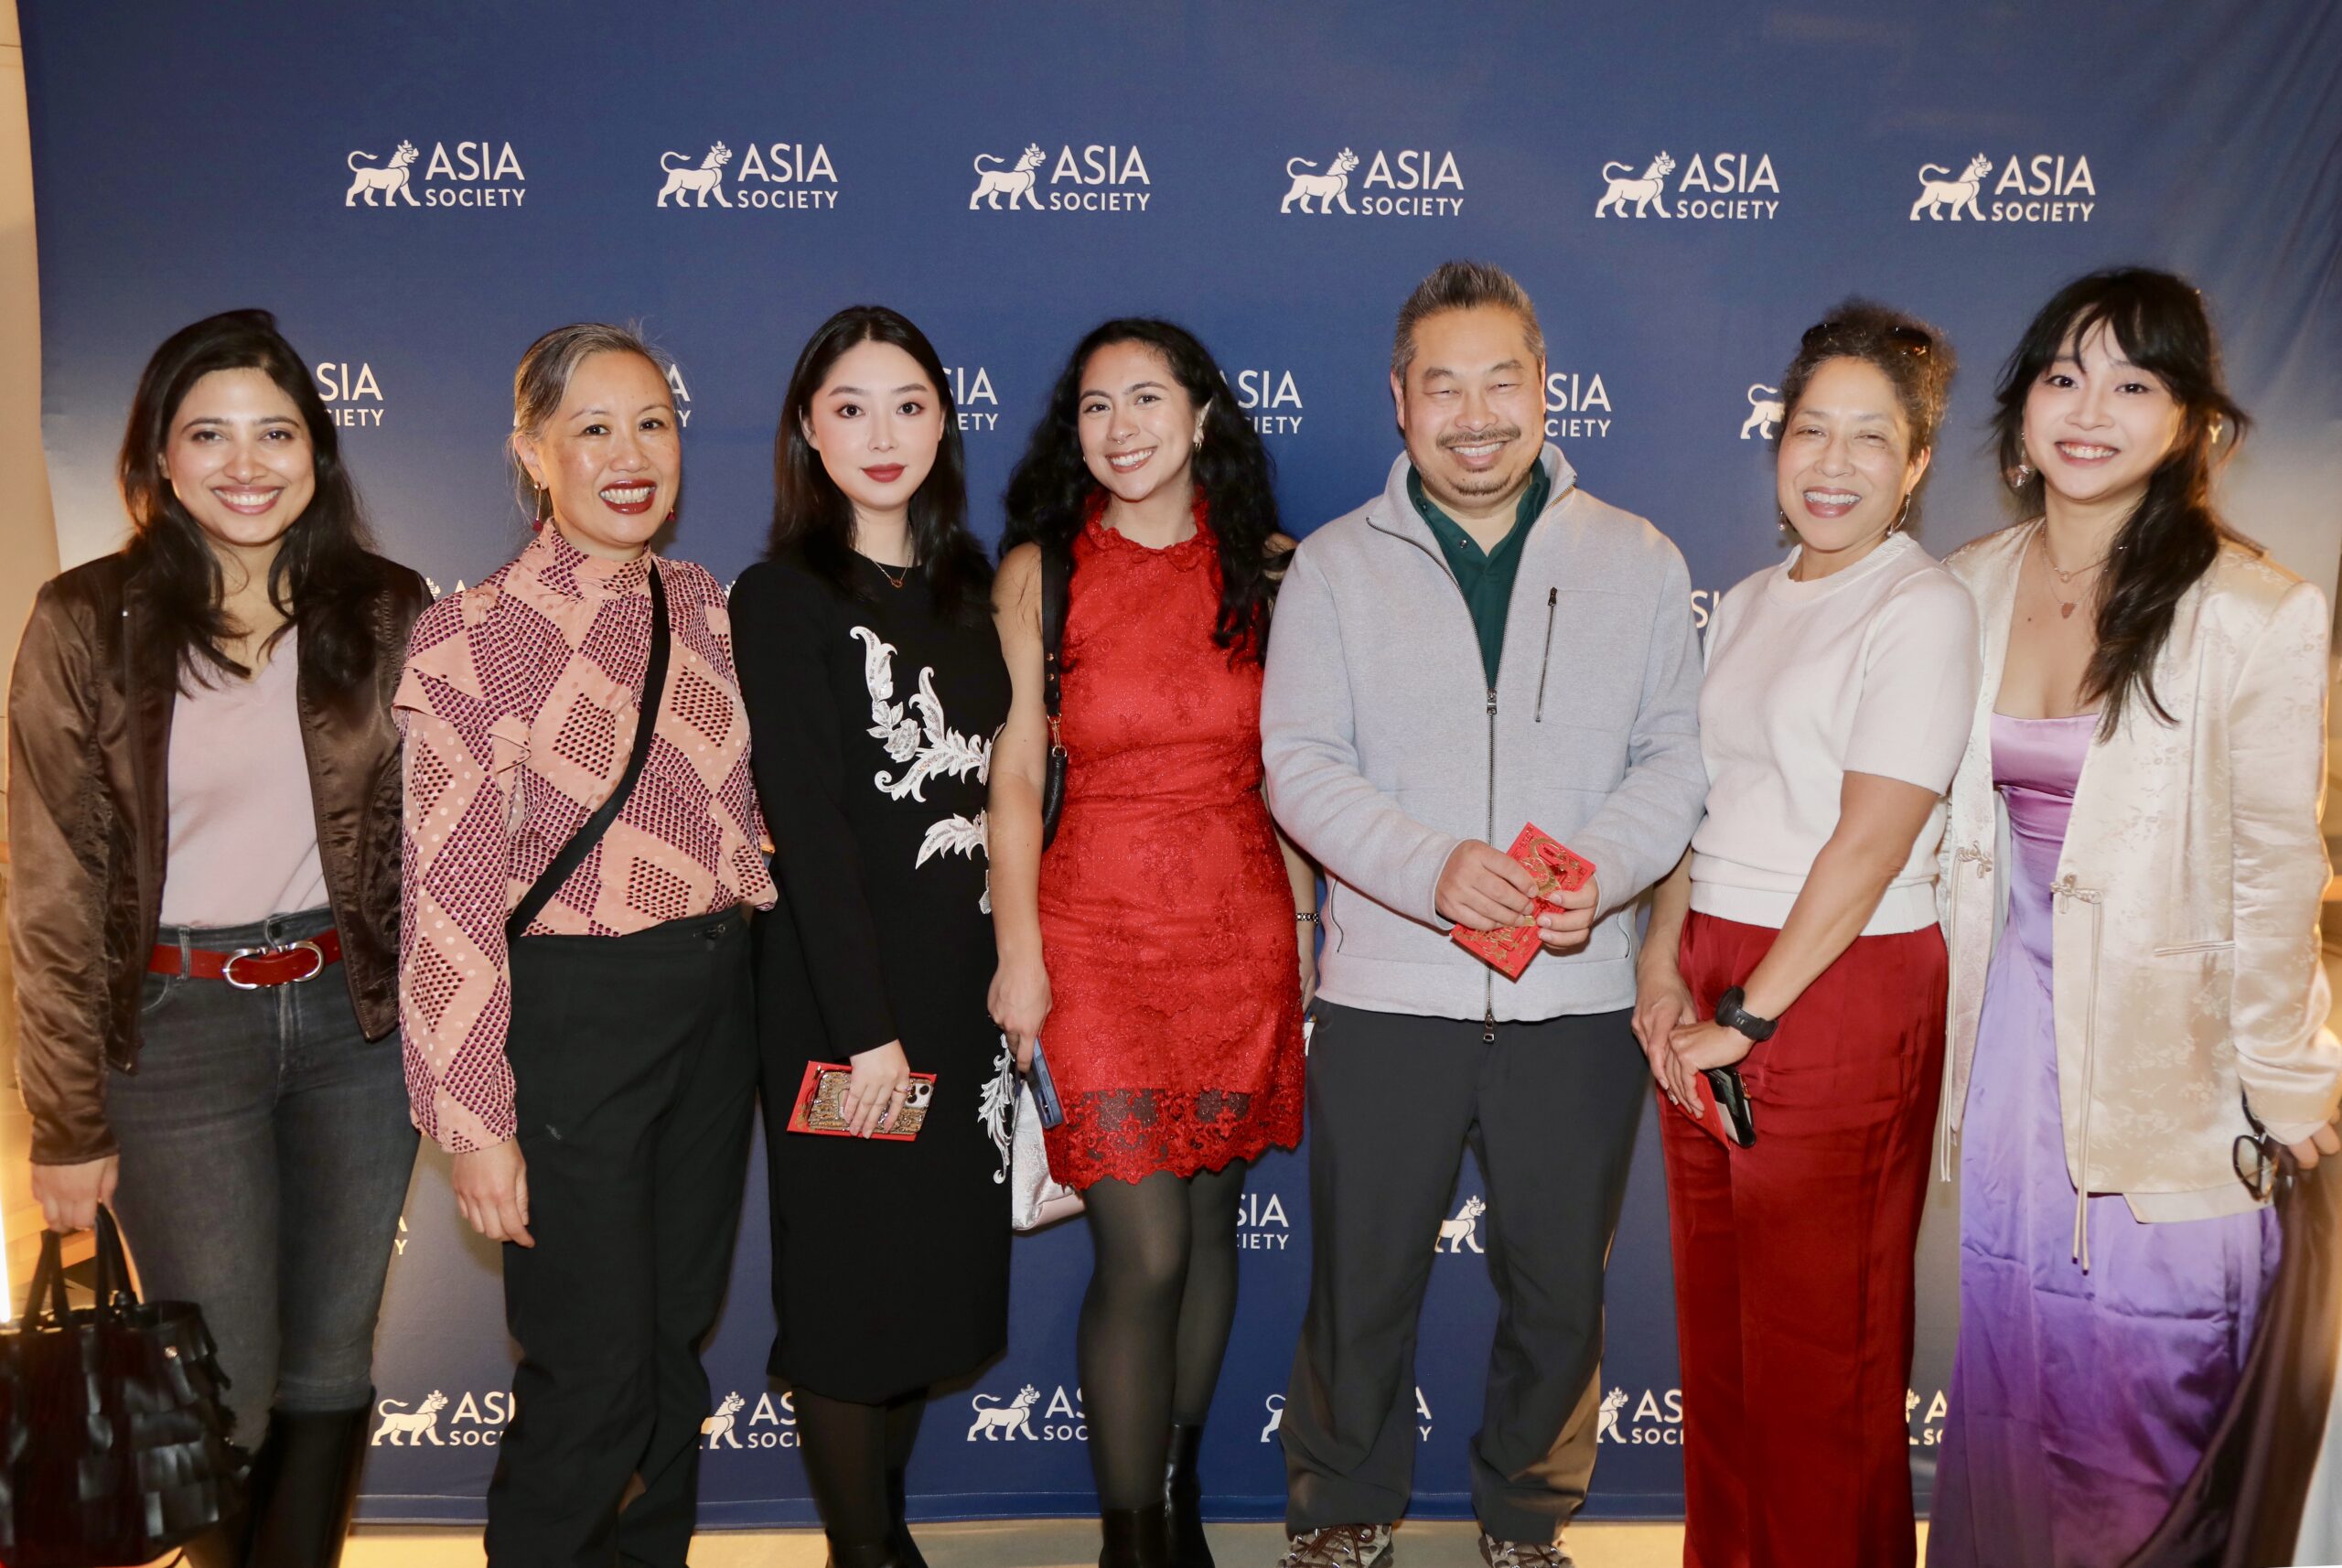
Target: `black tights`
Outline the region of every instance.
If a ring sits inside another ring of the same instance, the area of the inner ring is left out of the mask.
[[[902,1473],[908,1464],[926,1403],[926,1390],[918,1391],[881,1404],[836,1400],[800,1388],[793,1394],[802,1459],[826,1532],[838,1542],[871,1546],[890,1539]]]
[[[1237,1280],[1236,1212],[1245,1178],[1245,1163],[1233,1160],[1225,1169],[1185,1179],[1159,1171],[1133,1185],[1107,1177],[1083,1191],[1096,1260],[1079,1320],[1078,1344],[1088,1443],[1102,1509],[1142,1509],[1162,1500],[1171,1424],[1201,1424],[1218,1380],[1233,1317]]]

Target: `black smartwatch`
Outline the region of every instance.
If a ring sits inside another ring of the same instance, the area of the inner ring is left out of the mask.
[[[1735,986],[1726,991],[1719,997],[1714,1011],[1714,1019],[1720,1026],[1735,1030],[1753,1042],[1762,1042],[1769,1038],[1778,1028],[1778,1020],[1760,1017],[1747,1011],[1745,1006],[1745,989]]]

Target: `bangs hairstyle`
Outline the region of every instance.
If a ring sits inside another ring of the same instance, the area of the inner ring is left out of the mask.
[[[2163,725],[2175,722],[2154,690],[2153,667],[2169,634],[2179,598],[2212,566],[2225,540],[2261,552],[2221,522],[2210,502],[2212,477],[2243,438],[2251,421],[2227,391],[2216,337],[2200,293],[2183,278],[2150,268],[2120,268],[2091,273],[2066,285],[2036,314],[2000,373],[1993,427],[2000,468],[2013,479],[2026,464],[2024,432],[2026,402],[2040,379],[2102,328],[2123,360],[2158,378],[2182,410],[2180,429],[2169,451],[2150,475],[2144,494],[2115,535],[2098,589],[2096,650],[2083,677],[2082,696],[2100,703],[2100,737],[2113,736],[2128,705],[2136,700]],[[2028,518],[2043,515],[2045,479],[2034,471],[2014,486]]]
[[[900,313],[886,306],[865,305],[841,310],[818,328],[800,355],[787,390],[774,441],[774,509],[767,550],[768,559],[792,552],[843,597],[871,603],[875,593],[854,571],[855,521],[852,503],[830,475],[807,435],[814,401],[836,363],[851,349],[869,341],[892,345],[910,356],[929,382],[943,424],[933,467],[909,499],[907,518],[915,561],[926,567],[928,584],[939,616],[965,625],[982,624],[989,618],[992,565],[968,528],[964,453],[951,387],[939,356],[923,331]]]
[[[1842,358],[1857,360],[1881,371],[1892,387],[1908,435],[1907,459],[1935,450],[1956,366],[1956,355],[1943,334],[1917,317],[1870,300],[1849,298],[1803,334],[1799,351],[1784,372],[1780,389],[1784,435],[1816,371],[1828,360]],[[1925,474],[1911,494],[1903,525],[1907,528],[1917,521]]]
[[[505,443],[506,456],[514,475],[515,493],[534,531],[549,521],[542,512],[541,493],[520,459],[517,440],[522,435],[536,439],[559,410],[574,375],[586,359],[602,352],[635,354],[650,364],[664,381],[670,375],[671,360],[650,343],[639,327],[597,322],[566,324],[543,334],[524,351],[514,374],[512,434]]]
[[[1002,553],[1031,541],[1071,576],[1071,542],[1084,526],[1088,509],[1101,489],[1081,451],[1078,413],[1088,362],[1101,349],[1122,343],[1142,344],[1164,359],[1193,406],[1203,413],[1203,436],[1190,461],[1192,481],[1204,499],[1209,527],[1217,543],[1222,593],[1212,641],[1236,657],[1263,658],[1273,591],[1273,573],[1282,573],[1291,551],[1271,549],[1279,529],[1273,466],[1257,432],[1238,408],[1235,392],[1201,342],[1179,326],[1152,317],[1110,319],[1079,342],[1049,393],[1047,403],[1009,481],[1004,497],[1006,521]]]
[[[185,690],[189,680],[204,684],[252,673],[224,650],[235,630],[224,612],[225,575],[203,530],[174,493],[163,458],[186,395],[207,374],[235,370],[258,370],[293,403],[305,426],[312,451],[315,494],[283,536],[266,583],[269,601],[285,619],[265,648],[298,628],[304,665],[334,690],[345,690],[372,669],[376,650],[369,607],[378,579],[356,489],[339,456],[338,432],[303,362],[265,309],[241,309],[218,314],[182,328],[159,346],[145,368],[132,403],[116,469],[134,536],[125,552],[140,613],[133,647],[151,676]]]

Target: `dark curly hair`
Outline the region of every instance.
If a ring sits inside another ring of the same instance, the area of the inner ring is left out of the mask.
[[[1006,487],[1003,553],[1026,542],[1035,542],[1070,575],[1072,542],[1084,526],[1085,512],[1101,489],[1084,460],[1077,422],[1084,371],[1094,353],[1111,345],[1139,342],[1161,355],[1195,407],[1204,411],[1203,438],[1190,463],[1218,547],[1222,595],[1212,641],[1234,654],[1258,659],[1264,655],[1273,592],[1273,574],[1281,571],[1290,552],[1272,549],[1280,530],[1272,462],[1256,431],[1237,407],[1234,393],[1208,349],[1187,330],[1159,318],[1128,317],[1106,321],[1084,337],[1072,351]]]
[[[137,650],[153,676],[177,683],[251,674],[223,650],[233,632],[223,608],[225,576],[201,527],[180,502],[165,471],[164,454],[181,403],[202,377],[218,371],[250,369],[264,374],[296,407],[311,445],[315,490],[309,502],[286,530],[269,569],[269,601],[285,618],[268,647],[298,627],[305,666],[335,690],[348,689],[372,670],[377,650],[370,604],[381,580],[356,489],[339,454],[338,433],[303,360],[278,330],[273,314],[257,308],[225,311],[183,328],[158,346],[139,379],[117,462],[117,476],[134,534],[125,552],[150,635]]]
[[[1799,350],[1783,375],[1780,395],[1784,414],[1793,414],[1815,372],[1827,360],[1848,357],[1873,366],[1888,379],[1910,435],[1909,456],[1934,450],[1956,367],[1955,352],[1942,334],[1918,318],[1870,300],[1850,297],[1803,334]],[[1906,521],[1916,521],[1918,498],[1915,489]]]
[[[775,501],[767,557],[796,550],[813,572],[846,598],[869,600],[870,591],[853,571],[854,521],[851,503],[832,478],[804,432],[811,405],[832,368],[846,352],[865,342],[886,342],[910,356],[932,385],[943,424],[933,467],[908,501],[908,524],[916,560],[927,568],[928,585],[940,617],[972,624],[989,619],[992,565],[968,528],[964,455],[951,384],[935,348],[917,326],[891,307],[865,305],[841,309],[816,329],[800,353],[785,395],[774,442]]]
[[[2137,699],[2163,724],[2175,722],[2154,691],[2153,666],[2170,631],[2178,600],[2213,564],[2225,540],[2260,549],[2226,527],[2209,501],[2212,478],[2246,433],[2250,419],[2226,389],[2216,337],[2200,293],[2183,278],[2161,271],[2133,267],[2096,271],[2066,285],[2035,316],[2000,374],[1993,426],[2001,471],[2014,478],[2025,463],[2024,418],[2028,394],[2045,372],[2100,327],[2107,328],[2129,362],[2157,376],[2184,411],[2180,434],[2148,479],[2145,493],[2114,536],[2108,568],[2100,579],[2096,627],[2098,645],[2083,678],[2082,695],[2101,704],[2100,736],[2111,736],[2128,703]],[[2027,516],[2042,515],[2045,480],[2032,472],[2014,487]]]

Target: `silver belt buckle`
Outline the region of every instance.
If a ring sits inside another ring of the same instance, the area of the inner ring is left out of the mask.
[[[299,983],[316,976],[326,966],[322,950],[314,940],[304,939],[286,944],[236,950],[222,967],[222,979],[235,988],[250,991],[263,988],[263,983],[241,981],[235,975],[235,965],[247,957],[272,956],[280,952],[306,950],[313,961],[308,972],[288,977],[285,981],[266,983]]]

